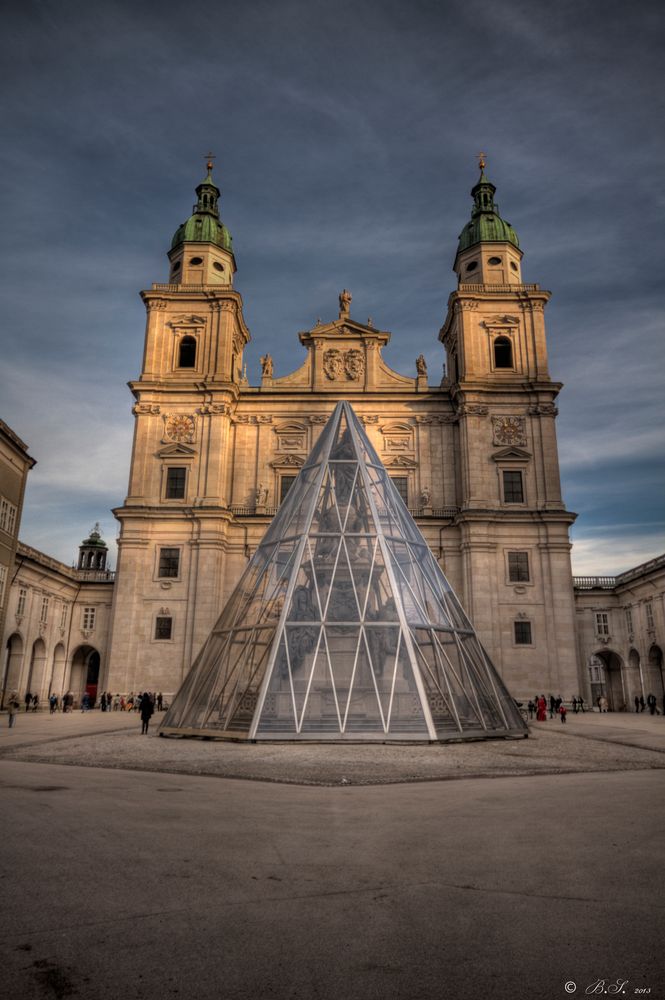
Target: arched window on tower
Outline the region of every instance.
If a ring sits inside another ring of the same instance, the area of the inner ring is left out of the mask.
[[[179,347],[179,357],[178,366],[181,368],[194,368],[196,360],[196,339],[191,336],[186,336],[182,338]]]
[[[510,340],[506,337],[498,337],[494,342],[494,365],[495,369],[513,369],[513,364],[512,345]]]

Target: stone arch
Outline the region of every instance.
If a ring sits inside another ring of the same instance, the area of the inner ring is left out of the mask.
[[[660,701],[665,693],[665,678],[663,674],[663,653],[661,647],[654,643],[650,648],[648,654],[648,672],[646,681],[646,685],[648,689],[647,693],[653,693]]]
[[[592,685],[594,707],[597,703],[597,698],[603,695],[607,698],[609,711],[625,711],[628,703],[628,695],[625,674],[625,665],[620,655],[614,651],[609,649],[595,650],[595,657],[601,661],[602,666],[600,686],[600,690],[594,691],[595,685]]]
[[[15,631],[7,640],[3,676],[2,699],[0,704],[4,707],[6,696],[14,692],[19,693],[20,681],[23,662],[24,643],[21,634]]]
[[[29,691],[34,695],[38,695],[41,702],[45,693],[44,689],[46,682],[46,647],[44,642],[40,637],[33,643],[29,670],[26,685],[26,692]]]
[[[91,708],[96,700],[100,670],[100,655],[98,650],[90,645],[84,644],[76,648],[72,654],[68,689],[73,694],[76,701],[80,703],[83,694],[87,692],[91,702]]]

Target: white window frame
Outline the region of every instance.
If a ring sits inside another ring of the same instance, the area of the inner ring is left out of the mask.
[[[7,575],[7,567],[0,564],[0,608],[4,607],[5,594]]]
[[[610,633],[609,620],[609,612],[595,612],[595,619],[596,635],[603,637],[609,637]]]
[[[40,615],[39,620],[40,624],[48,624],[48,616],[49,606],[50,600],[48,596],[42,596]]]
[[[653,610],[653,604],[651,600],[645,602],[645,611],[646,625],[647,629],[651,631],[655,629],[655,622]]]
[[[25,612],[28,590],[27,592],[27,588],[21,587],[19,589],[16,613],[20,617],[24,616]]]

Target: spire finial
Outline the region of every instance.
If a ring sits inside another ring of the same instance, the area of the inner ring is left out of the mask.
[[[482,152],[477,153],[479,168],[482,173],[486,165],[486,153]]]
[[[213,166],[213,162],[216,156],[209,151],[205,156],[206,161],[206,165],[208,173],[211,173]]]

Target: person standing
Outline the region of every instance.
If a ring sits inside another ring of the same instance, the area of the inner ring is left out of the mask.
[[[20,708],[20,703],[16,692],[12,692],[8,702],[8,727],[13,729],[15,722],[16,714]]]
[[[656,710],[657,700],[654,694],[650,693],[646,699],[648,707],[651,715],[654,715]]]
[[[572,702],[573,710],[574,714],[577,714],[578,710],[578,705],[577,698],[573,695]]]
[[[544,694],[538,698],[537,703],[537,715],[536,720],[540,722],[547,721],[547,705],[546,700]]]
[[[562,702],[559,707],[559,711],[561,722],[562,724],[566,722],[567,709],[564,703]]]
[[[24,699],[25,705],[25,711],[28,712],[30,708],[32,701],[32,693],[29,691],[27,691]]]
[[[142,723],[142,727],[141,734],[148,734],[148,729],[150,720],[154,712],[154,708],[152,700],[148,692],[145,691],[140,701],[140,712]]]

